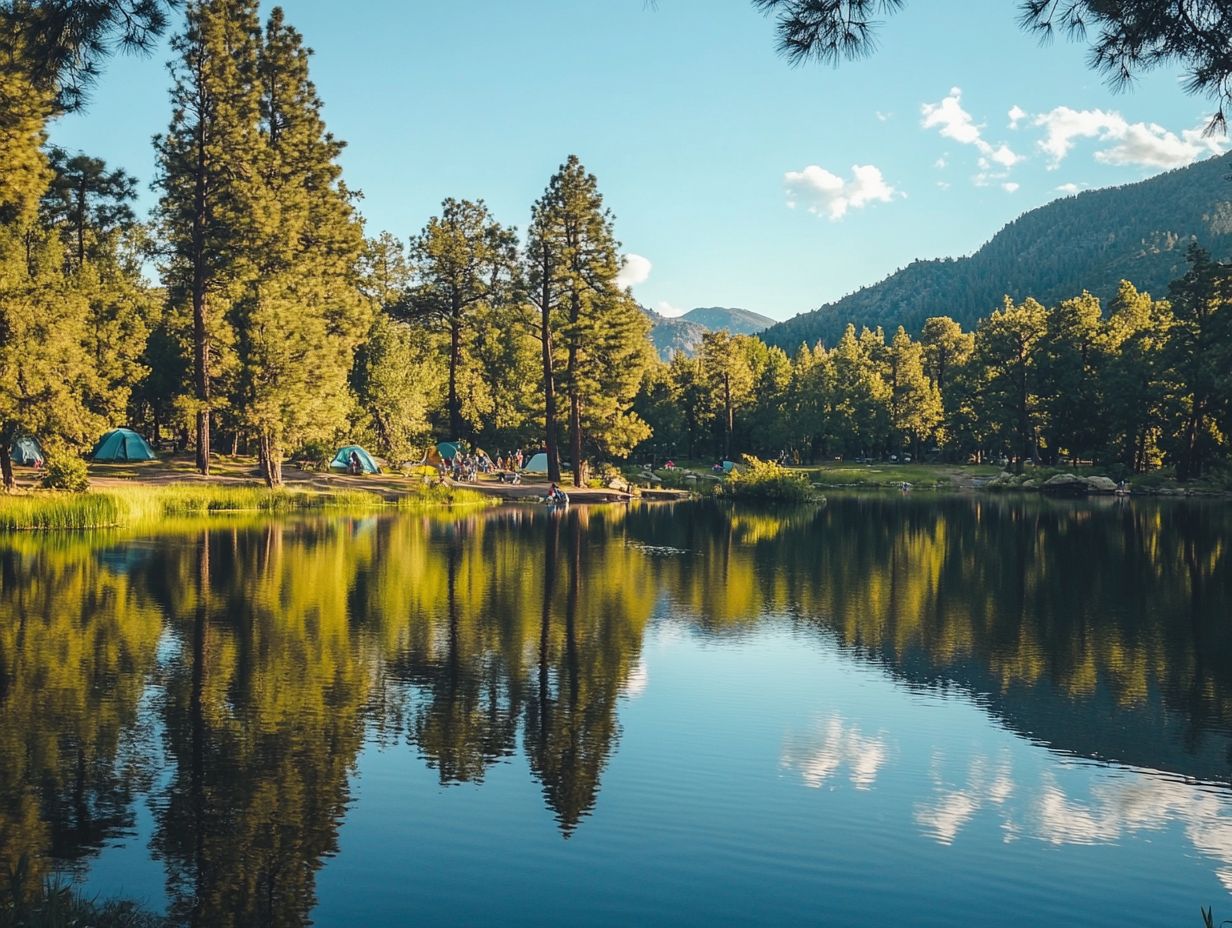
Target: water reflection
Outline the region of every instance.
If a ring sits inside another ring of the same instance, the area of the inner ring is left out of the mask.
[[[1232,763],[1232,568],[1228,563],[1229,513],[1219,507],[1093,507],[981,500],[848,499],[787,514],[684,507],[578,510],[559,518],[520,509],[453,519],[420,517],[219,523],[149,539],[25,536],[0,540],[0,871],[25,854],[40,868],[83,865],[107,842],[132,833],[139,803],[154,812],[149,852],[164,865],[171,913],[177,923],[207,925],[304,925],[315,904],[316,873],[338,849],[338,830],[352,799],[354,765],[365,740],[416,753],[444,785],[483,782],[494,766],[522,756],[564,838],[574,834],[599,801],[603,777],[621,739],[620,704],[645,692],[650,673],[641,649],[650,622],[675,622],[719,642],[777,620],[889,673],[907,687],[962,694],[1003,725],[1059,752],[1224,784]],[[1001,815],[1004,835],[1062,843],[1111,840],[1177,823],[1232,890],[1232,826],[1226,792],[1167,777],[1105,778],[1079,798],[1046,777],[1024,787],[1005,759],[975,758],[953,783],[936,757],[929,781],[916,787],[914,827],[939,842],[952,843],[979,814]],[[810,788],[841,782],[868,792],[895,762],[896,748],[887,733],[834,712],[784,738],[779,765]]]

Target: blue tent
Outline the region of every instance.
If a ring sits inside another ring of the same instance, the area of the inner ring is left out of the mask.
[[[442,441],[436,447],[437,451],[443,459],[451,460],[458,455],[459,449],[456,443]]]
[[[330,465],[331,469],[349,470],[351,456],[353,452],[359,459],[361,472],[371,474],[380,473],[380,469],[368,452],[359,445],[348,445],[339,449]]]
[[[11,460],[15,463],[22,466],[38,466],[42,464],[44,459],[41,449],[36,439],[28,436],[23,436],[14,440],[10,449]]]
[[[524,465],[523,470],[528,473],[537,474],[548,474],[548,459],[545,453],[540,452],[531,456]]]
[[[126,428],[119,428],[107,432],[98,442],[91,455],[92,460],[104,462],[154,460],[155,455],[149,444],[140,435]]]

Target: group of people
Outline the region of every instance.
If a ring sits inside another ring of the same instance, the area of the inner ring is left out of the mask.
[[[496,472],[501,482],[520,483],[519,473],[524,463],[524,454],[520,449],[506,454],[498,454],[495,459],[491,458],[483,450],[477,450],[473,453],[460,452],[451,459],[442,459],[438,466],[441,479],[448,476],[457,482],[474,482],[480,474],[489,474]]]

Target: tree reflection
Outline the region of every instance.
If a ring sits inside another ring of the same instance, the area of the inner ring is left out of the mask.
[[[960,685],[1009,725],[1066,751],[1209,779],[1224,779],[1232,757],[1232,571],[1228,551],[1232,515],[1216,506],[1074,505],[993,498],[852,498],[786,513],[705,506],[578,509],[559,515],[523,510],[445,517],[214,522],[139,542],[103,536],[0,539],[0,869],[27,854],[41,874],[53,863],[76,865],[134,826],[134,803],[147,796],[156,818],[151,851],[164,862],[174,922],[202,925],[305,925],[314,904],[316,873],[333,852],[350,796],[350,776],[364,738],[412,747],[446,784],[483,781],[491,766],[521,751],[564,837],[573,834],[598,805],[603,774],[620,741],[620,696],[643,681],[642,640],[651,620],[680,623],[708,637],[743,633],[768,616],[780,616],[915,686]],[[785,753],[784,763],[819,784],[841,771],[855,784],[872,783],[885,751],[871,734],[846,730],[837,719]],[[982,782],[921,809],[917,817],[938,835],[955,834]]]

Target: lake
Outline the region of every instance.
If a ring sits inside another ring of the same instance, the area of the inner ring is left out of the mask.
[[[25,854],[37,873],[68,872],[92,895],[132,897],[186,925],[950,925],[954,924],[1195,925],[1200,904],[1232,918],[1232,507],[1142,500],[1080,502],[926,495],[834,496],[825,506],[779,511],[689,503],[568,510],[502,509],[463,515],[234,519],[167,527],[158,533],[0,536],[0,874]]]

